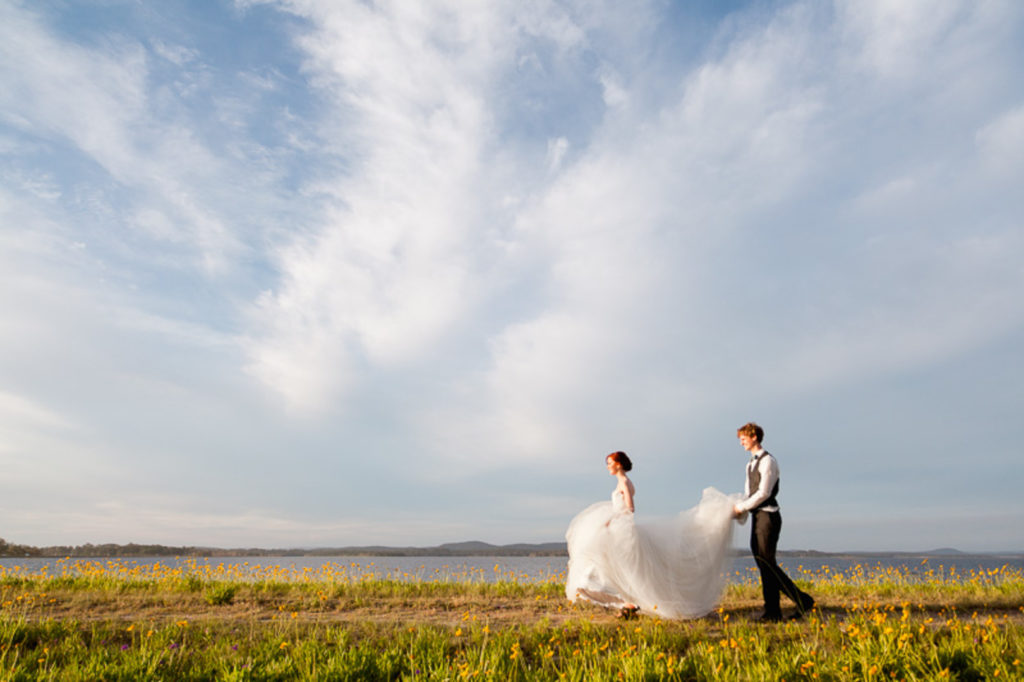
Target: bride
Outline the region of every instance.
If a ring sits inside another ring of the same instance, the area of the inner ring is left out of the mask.
[[[572,601],[583,599],[611,608],[620,609],[620,616],[629,617],[638,611],[667,618],[697,618],[714,609],[724,588],[732,538],[733,506],[739,496],[728,496],[713,488],[706,488],[698,505],[673,517],[661,519],[634,518],[634,486],[626,474],[633,466],[624,452],[614,452],[606,457],[607,470],[618,480],[610,502],[599,502],[584,509],[571,522],[566,534],[569,557],[566,596]]]

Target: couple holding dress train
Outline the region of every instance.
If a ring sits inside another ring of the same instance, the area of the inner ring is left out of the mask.
[[[751,549],[760,572],[765,609],[759,620],[781,621],[780,592],[786,594],[797,606],[794,618],[813,608],[814,599],[797,588],[777,563],[775,556],[781,523],[777,497],[779,486],[778,466],[775,458],[761,447],[763,428],[750,422],[736,431],[742,447],[751,454],[746,469],[745,494],[727,495],[713,488],[706,488],[698,505],[669,518],[634,518],[634,486],[626,474],[633,466],[625,452],[613,452],[605,458],[609,473],[618,480],[610,501],[589,505],[572,520],[566,534],[569,557],[566,596],[572,601],[582,599],[620,610],[620,615],[628,618],[639,612],[675,619],[702,617],[714,609],[725,586],[734,519],[743,523],[751,516]]]

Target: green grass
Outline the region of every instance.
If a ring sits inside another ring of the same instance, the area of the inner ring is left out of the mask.
[[[749,622],[668,622],[651,619],[623,622],[593,622],[584,616],[561,623],[493,626],[479,620],[452,625],[418,625],[406,623],[329,624],[277,621],[148,622],[3,619],[0,623],[0,676],[8,680],[165,680],[420,679],[719,680],[824,679],[1021,679],[1024,638],[1020,623],[992,617],[961,618],[951,614],[941,622],[931,622],[904,611],[882,609],[763,627]]]
[[[793,572],[818,600],[819,609],[803,620],[763,626],[751,620],[761,603],[757,580],[744,578],[728,586],[719,611],[694,621],[664,621],[650,616],[624,622],[592,605],[569,605],[557,579],[452,582],[431,580],[268,572],[252,578],[208,571],[134,572],[115,565],[61,575],[0,575],[0,680],[461,680],[849,680],[1024,679],[1024,576],[1013,568],[964,577],[937,573],[914,581],[883,569],[843,574]]]

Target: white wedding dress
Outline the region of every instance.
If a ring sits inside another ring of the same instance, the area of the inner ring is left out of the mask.
[[[585,599],[614,609],[632,603],[645,613],[673,619],[694,618],[707,614],[715,608],[724,589],[729,564],[733,525],[733,505],[742,496],[725,494],[713,488],[705,488],[699,505],[669,518],[636,518],[627,508],[620,492],[613,492],[611,501],[592,504],[572,519],[566,534],[569,557],[566,595],[572,601]]]

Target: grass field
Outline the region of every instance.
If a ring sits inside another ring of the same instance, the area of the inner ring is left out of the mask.
[[[916,567],[916,572],[858,566],[843,572],[797,570],[798,582],[816,596],[819,608],[803,620],[761,626],[750,619],[759,612],[760,596],[756,574],[744,575],[728,587],[718,611],[695,621],[664,621],[650,614],[627,622],[593,605],[572,605],[564,599],[562,576],[468,575],[451,579],[379,574],[357,564],[331,564],[319,570],[255,566],[224,567],[190,563],[178,567],[65,561],[52,572],[26,574],[19,570],[0,570],[0,680],[242,680],[345,679],[792,680],[847,680],[1024,679],[1024,576],[1019,569],[1004,568],[960,575],[940,567]]]

